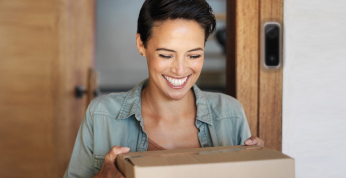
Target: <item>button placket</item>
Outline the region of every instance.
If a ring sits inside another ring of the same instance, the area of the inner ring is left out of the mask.
[[[140,129],[138,139],[139,137],[138,141],[137,146],[137,151],[147,151],[148,140],[147,135],[144,130],[142,120],[143,119],[139,116],[141,115],[136,114],[138,115],[135,117],[139,117],[136,119],[139,121]]]
[[[199,130],[198,136],[200,143],[202,147],[208,147],[209,145],[206,137],[205,130],[206,132],[205,125],[206,124],[199,122],[201,121],[196,121],[196,126]]]

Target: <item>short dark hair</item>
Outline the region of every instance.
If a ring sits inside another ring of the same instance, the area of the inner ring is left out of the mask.
[[[145,0],[140,11],[138,19],[137,30],[143,43],[145,48],[147,47],[147,43],[152,35],[152,29],[155,22],[162,22],[169,19],[178,19],[193,20],[197,22],[205,31],[205,43],[210,34],[215,31],[216,21],[212,9],[208,3],[204,0]]]

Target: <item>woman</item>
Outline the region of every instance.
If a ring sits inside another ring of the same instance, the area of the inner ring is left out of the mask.
[[[255,137],[251,137],[247,121],[240,103],[232,97],[225,95],[200,91],[195,84],[201,72],[203,64],[205,43],[208,37],[215,29],[215,18],[209,5],[205,0],[146,0],[140,10],[136,40],[137,49],[142,56],[146,57],[149,71],[149,79],[143,81],[130,91],[125,93],[113,94],[96,98],[90,104],[79,131],[69,166],[66,171],[65,177],[85,177],[89,176],[102,177],[112,175],[116,177],[123,177],[114,164],[117,154],[133,151],[139,151],[206,147],[236,145],[242,144],[263,146],[263,141]]]

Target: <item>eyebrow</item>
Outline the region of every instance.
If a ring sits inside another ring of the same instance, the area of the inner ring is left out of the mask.
[[[156,51],[162,51],[160,50],[172,52],[177,52],[175,51],[170,49],[162,48],[157,48]],[[199,50],[203,51],[203,49],[201,48],[194,48],[196,49],[192,49],[187,52],[197,51]]]

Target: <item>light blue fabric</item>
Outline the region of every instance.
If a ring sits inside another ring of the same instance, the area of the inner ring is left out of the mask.
[[[65,173],[64,177],[91,177],[100,171],[103,165],[104,157],[114,145],[129,147],[131,152],[146,151],[148,146],[148,138],[143,128],[143,122],[141,112],[141,89],[147,85],[149,79],[146,79],[129,92],[110,94],[99,97],[93,100],[89,106],[79,129],[70,162]],[[241,105],[237,100],[230,96],[218,93],[203,92],[194,84],[193,89],[196,98],[197,114],[195,124],[199,130],[198,137],[202,147],[211,147],[222,146],[239,145],[243,144],[245,140],[251,136],[247,120]]]

